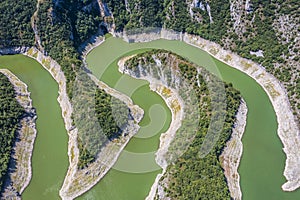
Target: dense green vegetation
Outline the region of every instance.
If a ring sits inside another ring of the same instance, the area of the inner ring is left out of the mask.
[[[274,61],[283,62],[281,57],[282,53],[287,53],[287,46],[281,44],[277,38],[275,31],[273,27],[273,21],[275,17],[275,12],[276,4],[268,1],[253,1],[252,4],[253,4],[252,8],[256,11],[249,14],[247,17],[250,21],[255,15],[260,14],[254,18],[253,24],[254,28],[248,30],[243,34],[243,38],[239,38],[236,42],[237,46],[234,50],[244,57],[249,58],[262,64],[270,71],[274,66],[273,65]],[[250,55],[249,51],[257,51],[262,49],[264,53],[264,57],[257,57],[254,55]]]
[[[226,142],[231,136],[236,111],[239,105],[239,93],[228,84],[226,88],[227,100],[227,114],[225,123],[221,134],[218,141],[210,153],[203,158],[194,155],[199,155],[199,147],[201,146],[207,131],[207,128],[209,124],[209,118],[208,116],[209,108],[205,111],[207,112],[201,120],[197,134],[195,138],[185,153],[173,164],[168,167],[167,172],[161,180],[162,181],[168,180],[167,186],[165,190],[168,196],[175,199],[230,199],[230,195],[220,162],[219,157]],[[200,90],[207,91],[203,86]],[[204,108],[203,112],[205,112]]]
[[[212,17],[212,23],[209,16],[207,7],[205,5],[203,10],[198,7],[191,8],[194,14],[192,18],[189,14],[186,2],[177,0],[168,0],[165,8],[166,16],[165,23],[165,28],[173,29],[177,31],[181,31],[193,34],[199,35],[204,38],[210,40],[217,42],[221,42],[222,39],[226,33],[228,27],[226,26],[230,21],[230,12],[229,10],[230,6],[229,1],[221,1],[215,0],[209,1],[211,15]]]
[[[142,53],[131,59],[126,62],[126,66],[137,74],[138,69],[136,66],[140,65],[143,69],[157,78],[159,78],[157,71],[164,74],[170,87],[174,86],[170,77],[169,71],[164,69],[171,66],[176,69],[177,65],[184,80],[188,82],[189,88],[192,88],[198,100],[197,103],[199,113],[199,120],[196,133],[192,141],[188,138],[191,133],[195,133],[194,126],[191,126],[191,121],[188,117],[183,120],[181,128],[177,131],[176,136],[169,149],[170,155],[174,157],[176,150],[182,148],[179,146],[187,140],[190,141],[186,150],[178,159],[172,161],[168,168],[166,173],[160,181],[166,183],[166,185],[162,184],[167,195],[172,199],[230,199],[230,194],[220,162],[219,157],[227,141],[231,137],[232,129],[235,119],[235,115],[240,103],[240,93],[233,88],[231,84],[225,84],[224,90],[225,94],[226,107],[222,106],[220,103],[222,89],[221,82],[214,76],[208,73],[205,69],[201,69],[201,73],[199,75],[196,66],[179,56],[163,50],[153,50],[148,52]],[[225,121],[220,135],[212,149],[204,158],[200,157],[200,148],[208,132],[210,121],[216,113],[213,112],[211,105],[218,106],[218,114],[225,113]],[[198,111],[196,107],[186,105],[185,110],[190,116],[192,112]],[[220,86],[214,85],[214,88],[208,88],[207,79],[216,79],[215,84],[220,84]],[[161,61],[162,65],[158,70],[152,55]],[[189,97],[183,97],[186,101]],[[186,94],[180,93],[181,96]],[[161,70],[163,67],[163,73]]]
[[[131,30],[129,29],[144,27],[162,27],[162,17],[163,6],[164,0],[129,0],[127,6],[124,0],[120,1],[121,0],[106,0],[107,4],[116,18],[115,22],[117,31],[121,31],[125,28]]]
[[[113,117],[115,113],[112,113],[111,106],[112,97],[96,87],[95,85],[83,71],[82,67],[83,63],[80,57],[80,52],[77,51],[81,44],[99,31],[99,27],[101,20],[99,16],[100,11],[97,1],[91,0],[84,1],[76,0],[69,0],[56,3],[48,0],[40,3],[38,14],[37,28],[41,39],[41,43],[46,53],[59,63],[67,79],[67,91],[70,98],[75,105],[74,125],[78,128],[78,134],[79,160],[78,167],[83,168],[93,161],[100,150],[107,140],[119,136],[121,132],[120,128],[127,123],[127,116],[122,118],[121,124],[117,124],[116,120]],[[76,80],[76,77],[81,79],[80,84],[87,88],[93,88],[96,90],[81,95],[87,95],[80,100],[75,97],[73,93],[77,93],[76,88],[79,84]],[[91,122],[85,109],[78,105],[81,100],[85,100],[84,104],[90,108],[95,107],[95,113],[98,121]],[[120,106],[120,111],[124,111],[128,110],[127,106],[122,102],[115,100],[114,103]],[[88,95],[96,95],[95,101],[91,100]],[[96,131],[97,127],[100,127],[101,131]],[[91,103],[95,103],[93,106]]]
[[[96,88],[95,85],[83,71],[83,63],[80,57],[81,52],[79,50],[82,44],[92,36],[100,32],[106,33],[105,30],[100,29],[100,25],[101,21],[99,3],[95,0],[74,0],[56,1],[48,0],[36,2],[27,0],[21,2],[5,1],[1,2],[1,18],[0,47],[13,46],[34,46],[34,31],[31,25],[31,18],[37,8],[37,15],[33,17],[35,25],[34,28],[41,42],[35,44],[44,54],[50,56],[59,63],[67,80],[67,94],[72,101],[77,76],[82,76],[91,87],[95,88],[96,100],[96,114],[103,132],[93,135],[91,127],[91,123],[87,125],[82,124],[83,120],[77,118],[74,124],[79,130],[78,144],[80,151],[79,167],[81,168],[92,162],[99,150],[107,139],[112,139],[120,134],[120,128],[126,124],[126,119],[120,117],[121,123],[117,125],[113,117],[113,114],[110,108],[112,97],[103,91]],[[117,101],[115,105],[119,105],[122,112],[127,109],[126,105]],[[36,5],[38,2],[38,10]]]
[[[46,1],[40,2],[38,13],[37,27],[43,48],[44,48],[46,54],[48,54],[59,63],[67,79],[67,89],[69,97],[72,98],[72,88],[76,75],[76,73],[82,65],[77,49],[82,43],[99,30],[100,19],[99,16],[99,7],[96,1],[89,1],[69,0],[58,3],[54,3],[53,1],[48,0]]]
[[[97,90],[95,96],[96,103],[95,104],[95,108],[96,116],[98,119],[100,126],[102,129],[105,135],[108,139],[112,139],[116,137],[120,136],[121,132],[122,132],[121,128],[127,125],[128,115],[128,109],[127,105],[118,99],[113,97],[109,95],[103,90]]]
[[[127,126],[130,115],[129,110],[126,104],[118,99],[113,97],[105,92],[104,90],[98,88],[88,75],[83,71],[78,71],[78,75],[73,89],[73,96],[72,100],[73,110],[73,121],[78,130],[78,136],[77,138],[79,150],[79,159],[78,168],[81,169],[85,167],[89,164],[94,161],[98,154],[106,143],[112,140],[117,139],[121,136],[123,128]]]
[[[230,15],[230,2],[227,0],[215,0],[209,1],[210,10],[212,18],[212,23],[210,20],[206,3],[208,1],[201,1],[205,8],[196,7],[198,6],[192,8],[193,14],[192,18],[189,12],[187,3],[185,1],[175,0],[167,0],[163,2],[155,2],[144,0],[145,4],[150,5],[150,9],[155,6],[158,16],[161,16],[155,21],[161,20],[160,22],[152,23],[153,15],[146,15],[146,12],[141,10],[143,7],[139,8],[134,12],[139,12],[142,16],[137,17],[129,11],[126,16],[129,20],[121,21],[122,15],[118,15],[116,12],[115,18],[117,30],[123,30],[123,28],[137,28],[142,26],[146,27],[158,25],[162,25],[167,28],[188,33],[199,35],[203,38],[217,42],[226,46],[226,38],[235,40],[231,41],[236,45],[230,45],[232,50],[234,50],[244,57],[253,59],[268,68],[272,68],[274,61],[282,61],[280,56],[283,52],[287,53],[287,46],[282,45],[277,39],[275,31],[272,26],[273,21],[275,17],[275,12],[278,4],[276,2],[268,1],[251,1],[253,12],[246,16],[248,20],[251,19],[255,16],[252,27],[247,27],[247,30],[244,34],[245,37],[239,38],[235,32],[231,31],[232,23]],[[116,10],[120,13],[125,9],[125,3],[115,4],[113,0],[107,0],[109,6],[113,12]],[[264,51],[265,58],[257,57],[248,53],[251,51],[256,51],[260,49]],[[147,19],[150,23],[139,24],[140,19]],[[135,5],[135,1],[128,1],[131,7]],[[296,6],[292,6],[292,8],[287,10],[294,10]],[[123,24],[119,27],[118,25],[120,20]],[[133,26],[128,24],[136,24]],[[163,11],[161,8],[163,5]]]
[[[78,126],[79,130],[78,145],[80,150],[79,155],[79,159],[78,168],[82,169],[95,160],[97,154],[101,149],[105,143],[109,141],[117,138],[121,136],[122,132],[122,128],[126,126],[128,121],[129,113],[127,105],[121,101],[109,95],[103,90],[99,89],[100,90],[96,90],[95,97],[95,112],[96,118],[95,123],[90,122],[90,117],[84,116],[86,118],[81,118],[81,120],[76,122],[82,125]],[[86,124],[81,124],[84,122]]]
[[[15,98],[15,92],[14,87],[9,80],[4,74],[0,73],[0,148],[0,195],[1,193],[2,187],[8,168],[9,161],[11,157],[12,148],[14,144],[15,138],[16,133],[15,133],[19,126],[20,119],[25,113],[23,107],[19,104]]]
[[[13,1],[8,0],[2,1],[0,3],[0,48],[7,47],[13,47],[24,46],[31,47],[34,43],[34,35],[31,27],[30,20],[35,10],[36,2],[35,0]]]
[[[106,1],[114,16],[117,31],[121,31],[124,29],[128,30],[136,28],[147,27],[165,27],[173,30],[186,32],[200,35],[205,38],[215,41],[220,41],[226,32],[227,28],[224,25],[224,21],[229,22],[230,21],[229,2],[225,2],[214,0],[210,1],[211,8],[211,12],[214,17],[213,19],[214,23],[210,24],[209,16],[206,10],[202,10],[199,8],[193,8],[193,11],[203,20],[196,22],[190,17],[186,2],[179,0],[144,0],[140,1],[134,0],[128,0],[128,4],[126,7],[125,1],[107,0]]]

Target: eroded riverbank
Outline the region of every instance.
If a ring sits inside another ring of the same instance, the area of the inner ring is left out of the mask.
[[[35,122],[37,117],[35,110],[32,105],[32,100],[30,97],[30,93],[28,92],[27,85],[24,83],[17,77],[7,69],[0,69],[0,72],[9,78],[10,81],[14,86],[16,94],[16,98],[20,105],[25,109],[26,115],[20,122],[20,128],[16,132],[16,141],[13,147],[12,153],[12,157],[9,164],[8,176],[4,184],[4,191],[2,195],[3,199],[21,199],[21,195],[30,182],[32,176],[32,172],[31,161],[34,143],[37,133]]]
[[[248,110],[246,104],[244,100],[242,100],[240,106],[236,115],[236,119],[232,132],[230,140],[227,142],[225,147],[220,157],[220,159],[227,181],[231,196],[234,200],[241,200],[242,198],[242,192],[240,186],[240,176],[238,172],[238,169],[240,162],[243,150],[242,137],[243,136],[246,125],[247,114]]]
[[[293,114],[290,105],[286,91],[283,85],[272,75],[265,71],[264,67],[250,60],[243,58],[232,52],[224,49],[219,45],[215,43],[194,35],[179,33],[172,31],[162,29],[153,33],[145,33],[128,35],[125,33],[115,33],[116,36],[120,37],[129,42],[148,42],[159,39],[178,40],[194,46],[203,50],[232,67],[237,69],[245,73],[249,76],[253,78],[256,82],[262,86],[269,97],[276,113],[278,126],[277,132],[284,146],[284,151],[286,155],[286,162],[284,173],[285,178],[286,176],[287,182],[282,187],[283,190],[288,191],[292,191],[300,187],[300,170],[298,167],[300,164],[300,133]]]
[[[158,165],[162,168],[162,172],[157,175],[149,193],[146,199],[154,199],[157,190],[159,186],[158,183],[160,179],[166,171],[168,165],[166,160],[165,160],[164,156],[167,152],[170,145],[177,131],[180,127],[183,119],[184,113],[184,105],[183,101],[179,95],[178,92],[170,88],[165,84],[161,81],[159,81],[150,75],[143,76],[141,77],[137,77],[125,69],[125,62],[136,55],[131,56],[125,57],[119,60],[118,64],[119,68],[118,69],[120,73],[125,73],[135,78],[144,80],[148,81],[150,85],[150,89],[160,95],[166,103],[170,110],[172,114],[171,124],[166,132],[160,135],[160,142],[159,146],[155,159]]]
[[[195,54],[190,52],[193,48],[191,47],[185,47],[188,46],[184,44],[180,45],[181,49],[177,48],[178,42],[168,41],[162,41],[164,40],[150,42],[146,43],[136,43],[132,44],[124,43],[120,40],[113,38],[109,41],[105,42],[99,46],[99,49],[108,48],[108,45],[115,50],[116,55],[120,56],[126,52],[144,48],[161,48],[168,49],[186,57],[191,58],[194,62],[198,63],[197,59],[203,58],[202,54],[203,54],[200,50],[195,50]],[[256,91],[257,87],[249,78],[243,78],[243,80],[239,79],[241,73],[234,70],[228,69],[228,66],[224,66],[224,70],[222,69],[222,76],[224,76],[227,81],[233,82],[236,87],[241,90],[243,95],[247,94],[246,95],[246,100],[250,102],[251,111],[252,110],[254,102],[258,105],[259,105],[260,111],[264,110],[268,116],[268,120],[260,120],[261,122],[266,121],[265,123],[269,123],[273,125],[272,111],[269,108],[269,104],[267,99],[265,102],[265,97],[263,97],[264,101],[252,101],[255,99],[255,94],[261,94],[261,91]],[[280,147],[281,145],[277,143],[277,137],[271,136],[272,130],[268,129],[268,130],[258,128],[255,132],[260,132],[259,130],[263,130],[265,131],[260,133],[266,138],[268,134],[271,139],[271,141],[276,141],[272,145],[268,144],[266,148],[274,148],[280,154],[278,159],[279,159],[276,163],[281,163],[282,155],[280,153]],[[97,54],[99,60],[103,61],[103,65],[107,65],[112,62],[111,57],[115,56],[108,55],[104,52],[103,56],[96,50],[91,52],[95,60]],[[250,125],[247,129],[247,137],[253,130],[253,117],[256,116],[258,120],[257,116],[258,115],[253,115],[253,111],[250,115],[251,116],[249,120],[251,121]],[[92,70],[96,75],[101,77],[103,75],[103,71],[101,71],[101,68],[96,68],[97,65],[93,64]],[[278,190],[279,195],[288,196],[297,196],[297,194],[284,194]],[[107,58],[107,60],[103,60],[103,59],[104,54]],[[263,150],[259,142],[259,147],[258,149]],[[207,62],[206,60],[202,65],[206,66]],[[235,74],[236,78],[234,78],[230,73]],[[149,36],[147,35],[144,37],[149,40]],[[278,171],[279,165],[277,164],[276,171]],[[276,179],[280,179],[277,173]],[[278,180],[272,182],[278,184]],[[246,146],[247,146],[246,150],[249,148],[246,141]],[[156,39],[161,38],[160,34],[159,37],[154,38]],[[256,187],[254,186],[251,185],[251,189]],[[247,151],[247,157],[250,151]],[[224,64],[220,64],[222,68]],[[255,88],[255,92],[251,91]],[[261,123],[258,123],[259,128]],[[196,51],[199,52],[197,56]],[[249,88],[251,85],[253,89]],[[257,103],[261,102],[262,104],[258,104]],[[177,39],[181,39],[178,36]],[[241,77],[245,77],[242,74]],[[227,71],[229,73],[227,76]],[[253,109],[256,111],[258,109]],[[265,143],[264,137],[263,141]],[[253,92],[253,96],[251,96]],[[242,61],[243,59],[239,60]],[[268,107],[261,107],[266,106]],[[243,181],[243,175],[242,178]],[[150,39],[151,41],[151,36]],[[223,54],[226,55],[228,54]],[[275,128],[275,123],[274,126]],[[273,155],[272,158],[273,160]]]
[[[32,48],[25,54],[37,60],[49,72],[59,85],[59,94],[58,101],[62,110],[62,115],[65,122],[66,131],[68,129],[69,139],[68,152],[70,165],[62,187],[60,191],[60,196],[64,199],[73,199],[87,191],[97,183],[108,171],[116,161],[123,148],[125,147],[131,137],[136,133],[139,128],[137,124],[141,119],[143,115],[143,111],[137,106],[135,106],[129,98],[104,84],[91,75],[90,76],[100,89],[104,89],[109,94],[125,102],[130,109],[133,119],[129,121],[129,124],[123,132],[124,138],[114,142],[108,143],[106,147],[103,148],[97,157],[96,161],[83,170],[78,170],[77,166],[79,153],[77,145],[77,128],[72,127],[72,120],[71,118],[73,109],[66,92],[66,79],[57,63],[49,57],[44,55],[36,49]]]
[[[41,199],[50,200],[59,198],[58,192],[67,168],[67,136],[64,125],[63,119],[61,116],[61,110],[57,101],[58,91],[58,86],[49,73],[37,62],[35,60],[23,55],[9,55],[5,56],[0,56],[0,62],[1,68],[9,69],[14,74],[23,82],[28,86],[28,90],[31,95],[33,107],[36,109],[36,113],[38,117],[36,120],[36,128],[38,132],[34,145],[32,157],[32,177],[28,186],[22,194],[22,199]]]
[[[284,172],[287,182],[281,186],[284,191],[292,191],[300,187],[300,167],[299,169],[300,161],[300,133],[293,114],[290,105],[286,91],[282,84],[272,75],[267,72],[263,67],[249,60],[240,57],[234,53],[223,49],[217,44],[203,39],[199,37],[185,34],[184,41],[188,43],[204,50],[225,63],[245,73],[252,78],[263,87],[264,91],[268,94],[270,100],[276,113],[278,126],[277,132],[284,147],[283,149],[286,155],[286,163]]]

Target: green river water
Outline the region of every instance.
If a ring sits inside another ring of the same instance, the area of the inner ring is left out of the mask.
[[[59,199],[58,192],[61,186],[68,167],[67,144],[68,142],[67,133],[64,126],[61,110],[57,101],[58,93],[58,85],[48,72],[36,61],[23,55],[15,55],[13,56],[0,56],[0,68],[6,68],[13,72],[20,79],[28,85],[28,89],[31,93],[31,97],[33,101],[33,105],[36,109],[38,118],[37,117],[36,126],[38,131],[36,140],[35,142],[32,160],[33,174],[30,184],[25,190],[22,196],[24,200],[48,200]]]
[[[281,186],[285,180],[282,174],[284,169],[285,157],[282,150],[282,145],[277,135],[277,129],[276,116],[268,97],[263,90],[253,79],[215,59],[199,49],[178,41],[159,40],[147,43],[128,44],[119,39],[110,38],[91,52],[87,58],[88,65],[94,75],[116,89],[130,96],[136,104],[145,109],[145,116],[140,124],[144,132],[140,135],[152,135],[151,131],[154,123],[159,123],[153,119],[161,117],[166,122],[160,128],[159,132],[164,132],[169,126],[171,115],[162,99],[155,92],[150,92],[148,84],[144,81],[134,79],[117,72],[116,62],[120,57],[142,51],[148,48],[160,48],[170,50],[189,59],[193,62],[205,67],[215,73],[219,71],[224,81],[231,82],[240,91],[248,106],[247,126],[243,138],[244,150],[239,170],[241,177],[241,186],[244,200],[295,200],[300,199],[300,190],[289,193],[281,191]],[[27,84],[32,94],[33,103],[37,110],[38,116],[37,125],[39,134],[35,144],[33,156],[33,179],[23,195],[24,199],[58,199],[58,192],[67,169],[67,137],[61,117],[61,111],[56,100],[57,96],[57,85],[47,72],[34,61],[23,56],[2,56],[0,60],[0,66],[8,68]],[[159,144],[159,133],[147,139],[136,137],[130,141],[121,157],[120,161],[121,171],[113,168],[95,187],[77,199],[130,200],[140,200],[146,197],[157,174],[161,171],[153,166],[154,158],[149,163],[155,171],[143,173],[130,173],[125,171],[132,171],[122,157],[127,152],[145,153],[155,151]],[[147,166],[140,157],[140,162],[130,163],[133,169],[148,170]],[[119,168],[117,164],[114,168]]]

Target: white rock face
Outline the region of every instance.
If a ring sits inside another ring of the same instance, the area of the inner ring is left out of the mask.
[[[138,29],[135,34],[135,32],[126,33],[125,31],[123,32],[118,32],[114,33],[113,32],[114,36],[122,38],[127,42],[149,42],[155,40],[161,39],[162,38],[170,40],[183,40],[183,34],[179,32],[167,30],[162,28],[154,28],[149,30],[147,29],[146,28],[144,32],[143,29]]]
[[[250,54],[253,55],[257,56],[258,57],[264,57],[263,52],[262,50],[259,50],[255,52],[254,51],[250,51]]]
[[[252,0],[230,0],[230,11],[231,19],[232,19],[234,23],[232,29],[233,27],[233,29],[237,35],[241,36],[246,32],[247,26],[251,25],[253,18],[252,20],[248,20],[247,17],[248,14],[252,12],[253,12],[251,1]]]
[[[292,41],[293,41],[298,44],[298,48],[299,47],[300,41],[299,42],[300,34],[299,32],[300,24],[295,23],[296,20],[291,16],[287,15],[282,15],[275,19],[273,26],[276,31],[276,32],[280,34],[279,40],[283,42],[283,44],[286,44]]]
[[[24,53],[30,48],[26,47],[12,47],[10,48],[6,48],[0,49],[0,55],[7,55],[20,54]]]
[[[209,3],[205,1],[197,0],[187,0],[186,2],[188,7],[191,18],[193,18],[197,21],[199,22],[202,20],[198,18],[200,17],[197,17],[193,11],[193,8],[199,8],[203,11],[207,12],[208,16],[209,14],[210,23],[213,23],[213,18],[211,14],[211,9]]]
[[[236,120],[234,126],[231,136],[231,139],[227,142],[225,147],[220,157],[221,163],[224,170],[224,173],[226,177],[228,185],[232,199],[237,200],[241,200],[242,198],[242,194],[240,186],[240,177],[238,171],[238,169],[243,149],[242,138],[245,128],[246,124],[247,112],[248,112],[246,104],[243,99],[236,115]]]
[[[210,19],[210,23],[213,23],[213,18],[211,14],[211,11],[210,6],[207,2],[206,7],[206,9],[208,13]]]

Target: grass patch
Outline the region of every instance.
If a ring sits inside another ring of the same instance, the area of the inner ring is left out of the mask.
[[[111,33],[107,33],[106,35],[105,33],[105,39],[108,39],[113,36]]]

